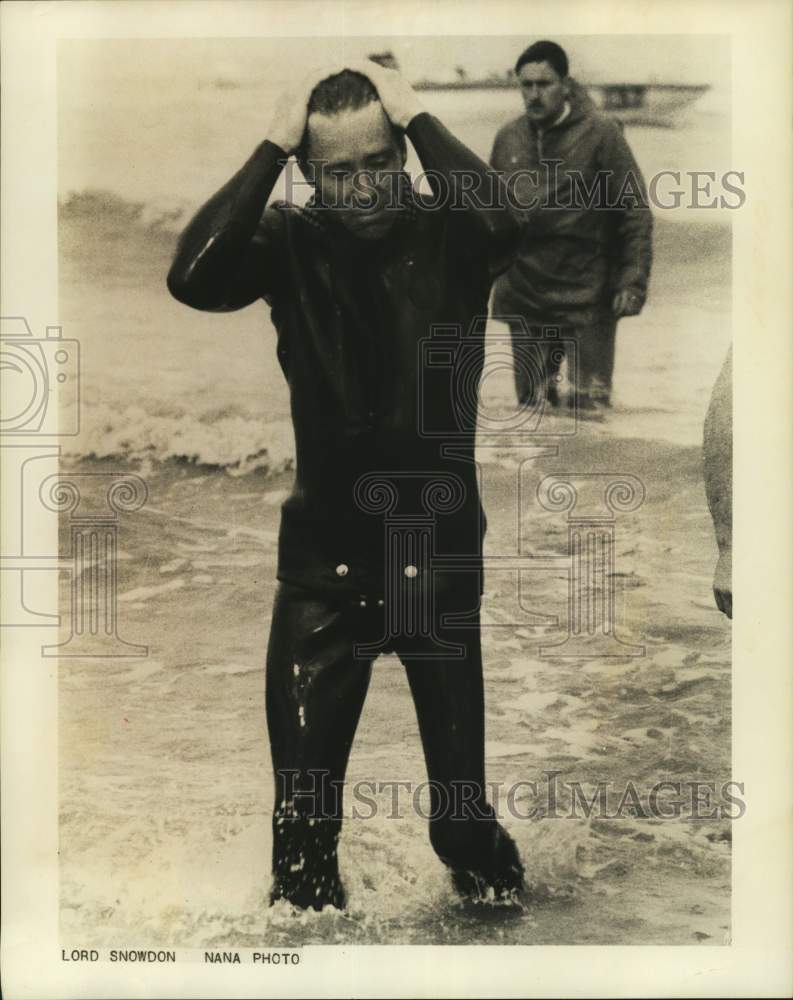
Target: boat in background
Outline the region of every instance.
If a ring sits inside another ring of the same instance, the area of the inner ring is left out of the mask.
[[[709,84],[692,84],[651,82],[645,83],[622,82],[610,83],[592,83],[580,82],[579,86],[586,90],[594,105],[600,112],[616,118],[625,124],[659,127],[671,127],[675,125],[677,117],[711,88]],[[482,79],[473,79],[465,77],[447,81],[420,80],[412,84],[417,91],[464,91],[468,90],[517,89],[519,85],[513,73],[503,77],[493,76]]]
[[[593,102],[599,111],[616,117],[625,124],[656,126],[673,126],[680,113],[690,106],[711,88],[706,84],[682,84],[653,82],[639,84],[631,83],[583,84]]]
[[[673,127],[678,116],[711,88],[708,84],[663,83],[649,80],[649,82],[577,83],[587,91],[596,108],[603,113],[615,117],[625,124],[665,127]],[[413,83],[415,90],[432,91],[465,91],[470,90],[517,89],[518,83],[513,69],[502,75],[493,73],[484,78],[471,78],[463,66],[458,66],[454,68],[455,78],[443,81],[422,79]],[[398,62],[391,51],[370,54],[369,58],[388,68],[398,69]]]

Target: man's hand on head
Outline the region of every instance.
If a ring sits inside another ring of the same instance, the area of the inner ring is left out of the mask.
[[[313,67],[300,78],[281,91],[276,100],[272,116],[265,137],[291,155],[296,151],[302,140],[306,126],[308,107],[312,92],[321,81],[350,67],[347,62],[337,61],[320,64]]]
[[[642,296],[636,292],[629,289],[623,289],[616,293],[612,302],[612,310],[617,318],[639,315],[644,304]]]
[[[426,110],[415,91],[402,74],[395,70],[383,67],[369,59],[349,65],[349,69],[367,76],[376,89],[381,103],[386,114],[392,123],[403,130],[407,128],[412,119]]]

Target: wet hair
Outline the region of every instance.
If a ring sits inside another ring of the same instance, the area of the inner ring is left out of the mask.
[[[377,91],[371,81],[363,74],[350,70],[345,70],[321,81],[311,93],[308,106],[308,113],[318,113],[326,115],[333,115],[346,110],[357,110],[379,99]]]
[[[352,70],[346,69],[321,81],[314,89],[310,95],[306,117],[314,113],[331,116],[347,111],[357,110],[371,103],[379,101],[379,95],[373,83],[364,75]],[[297,153],[297,158],[301,166],[308,161],[308,128],[307,126]],[[404,156],[407,152],[404,131],[392,124],[393,137]]]
[[[517,76],[524,64],[531,63],[547,62],[562,79],[568,76],[569,70],[569,63],[567,55],[562,47],[554,42],[546,40],[542,40],[534,43],[524,50],[515,64],[515,72]]]

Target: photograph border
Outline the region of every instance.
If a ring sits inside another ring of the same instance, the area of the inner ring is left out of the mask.
[[[733,167],[746,172],[747,201],[733,217],[734,443],[734,505],[733,752],[732,777],[745,783],[746,814],[734,828],[732,945],[711,947],[457,946],[452,952],[441,946],[304,946],[297,967],[209,967],[196,963],[151,967],[63,964],[58,944],[57,661],[41,659],[38,629],[4,630],[2,660],[3,992],[8,997],[179,997],[288,995],[357,996],[785,996],[793,987],[793,870],[789,790],[793,773],[793,689],[790,616],[793,587],[788,559],[791,537],[793,426],[791,418],[791,209],[793,205],[793,144],[791,140],[791,5],[783,0],[612,5],[572,1],[564,6],[564,20],[579,34],[643,34],[724,33],[733,37]],[[236,2],[156,0],[143,4],[102,0],[95,3],[9,3],[2,6],[2,314],[25,316],[35,334],[58,323],[56,74],[55,50],[58,37],[296,36],[301,24],[307,37],[331,34],[392,35],[485,34],[558,33],[560,7],[549,2],[527,5],[516,0],[496,0],[485,7],[469,0],[355,2]],[[57,514],[40,511],[34,528],[46,551],[57,551]],[[36,606],[58,605],[51,580],[36,592]]]

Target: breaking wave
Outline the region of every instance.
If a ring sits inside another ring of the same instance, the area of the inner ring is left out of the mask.
[[[293,433],[288,421],[271,422],[234,412],[207,412],[197,417],[186,412],[152,412],[138,405],[130,405],[120,409],[106,403],[83,407],[83,427],[79,435],[64,445],[64,453],[72,457],[119,460],[134,463],[161,463],[175,460],[199,466],[221,468],[231,475],[245,475],[252,472],[274,475],[292,468],[294,459]]]
[[[128,199],[114,192],[103,189],[87,189],[78,192],[72,191],[60,199],[58,208],[59,220],[62,225],[77,224],[87,222],[105,232],[109,229],[117,229],[129,233],[130,227],[156,235],[177,236],[195,208],[186,199],[139,201]]]

